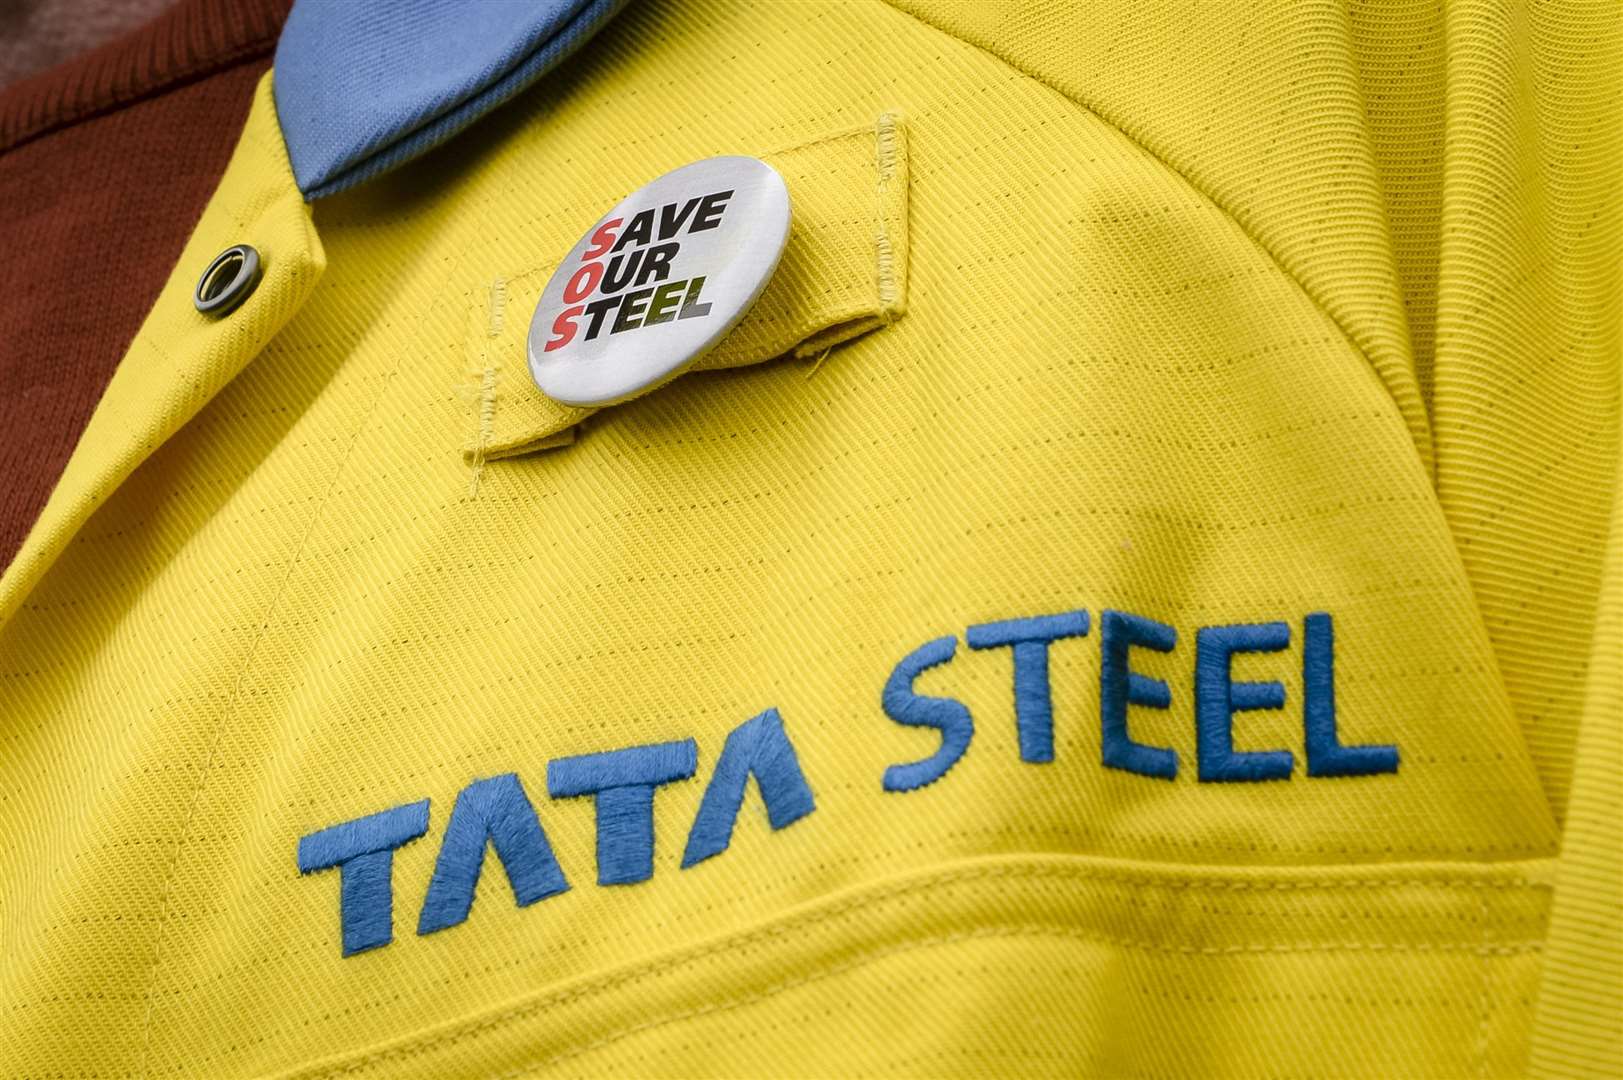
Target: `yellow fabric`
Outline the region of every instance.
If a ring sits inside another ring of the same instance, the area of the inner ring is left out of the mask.
[[[1623,722],[1623,654],[1617,646],[1623,635],[1623,508],[1623,501],[1614,496],[1614,507],[1585,705],[1578,737],[1556,898],[1551,915],[1532,1056],[1533,1073],[1543,1077],[1587,1077],[1612,1075],[1623,1069],[1623,886]]]
[[[1618,432],[1619,278],[1623,245],[1616,181],[1623,153],[1618,97],[1623,63],[1623,10],[1612,0],[1536,4],[1514,0],[1452,0],[1448,3],[1318,0],[1278,5],[1089,3],[1072,12],[1042,0],[970,5],[948,0],[901,0],[899,5],[983,47],[1110,121],[1230,213],[1324,308],[1380,373],[1437,475],[1437,488],[1495,648],[1505,683],[1558,818],[1564,810],[1607,529]]]
[[[297,199],[264,85],[227,174],[0,594],[0,1062],[18,1074],[222,1075],[921,1074],[1487,1076],[1618,1069],[1619,546],[1613,525],[1618,320],[1615,128],[1599,122],[1623,69],[1577,43],[1617,31],[1601,7],[1450,5],[1444,24],[1328,5],[694,4],[634,5],[563,70],[438,153],[311,209]],[[522,334],[548,262],[629,189],[716,152],[813,158],[795,192],[796,270],[721,354],[743,366],[699,372],[577,423],[524,396]],[[519,774],[572,888],[520,909],[491,851],[466,923],[421,936],[416,921],[457,793],[476,778]],[[654,795],[655,874],[638,884],[597,886],[592,800],[547,798],[546,763],[559,757],[692,737],[699,773]],[[1286,708],[1235,714],[1239,747],[1294,752],[1289,781],[1203,784],[1196,776],[1194,657],[1200,627],[1276,620],[1292,627],[1288,650],[1235,658],[1234,678],[1283,682]],[[774,831],[752,781],[727,850],[683,870],[682,849],[728,732],[769,706],[780,710],[817,807]],[[427,797],[430,830],[393,854],[393,942],[342,956],[338,872],[297,873],[300,836]],[[1133,650],[1133,669],[1169,684],[1170,710],[1130,709],[1132,737],[1180,754],[1172,782],[1101,766],[1099,621],[1112,607],[1175,626],[1173,651]],[[1050,646],[1055,760],[1020,760],[1009,650],[967,648],[972,623],[1088,609],[1092,632]],[[949,634],[957,655],[917,679],[917,692],[960,700],[975,718],[973,743],[945,777],[911,792],[883,788],[886,766],[928,757],[940,738],[886,718],[880,693],[898,660]],[[1334,616],[1336,713],[1343,744],[1397,744],[1396,774],[1325,779],[1304,773],[1302,617]],[[239,241],[261,248],[268,277],[240,312],[211,323],[190,309],[189,286],[214,252]],[[1442,166],[1399,134],[1418,101],[1449,104]],[[1412,36],[1428,84],[1366,109],[1401,68],[1384,34]],[[1530,185],[1489,213],[1495,176]]]

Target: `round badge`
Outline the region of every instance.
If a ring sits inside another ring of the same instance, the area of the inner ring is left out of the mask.
[[[782,177],[767,163],[746,156],[722,156],[696,162],[665,174],[624,199],[594,225],[557,268],[538,301],[528,336],[528,360],[535,383],[548,397],[571,406],[602,406],[625,400],[679,374],[720,341],[751,307],[774,272],[787,242],[790,222],[789,196]]]

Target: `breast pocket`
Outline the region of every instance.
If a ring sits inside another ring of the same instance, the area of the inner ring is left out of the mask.
[[[732,368],[783,358],[819,363],[838,345],[887,325],[905,312],[908,268],[908,172],[905,130],[898,116],[883,114],[872,124],[759,156],[781,174],[790,192],[791,230],[782,260],[766,289],[745,317],[693,370]],[[535,305],[563,254],[496,277],[487,288],[467,295],[464,386],[471,408],[464,454],[475,475],[489,462],[570,445],[582,421],[598,410],[565,405],[544,396],[531,382],[526,363],[526,339]]]

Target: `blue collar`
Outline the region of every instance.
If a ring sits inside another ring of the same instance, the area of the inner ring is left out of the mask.
[[[344,190],[390,170],[444,142],[539,79],[580,47],[625,4],[622,0],[296,0],[277,47],[273,80],[278,116],[296,180],[306,198],[312,200]]]

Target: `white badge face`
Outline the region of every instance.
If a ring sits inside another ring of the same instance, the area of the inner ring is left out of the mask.
[[[752,157],[725,156],[702,160],[663,175],[624,199],[589,230],[555,271],[540,298],[528,334],[528,360],[535,383],[549,398],[573,406],[603,406],[624,400],[677,375],[719,342],[755,302],[776,268],[789,236],[790,201],[784,181],[772,167]]]

